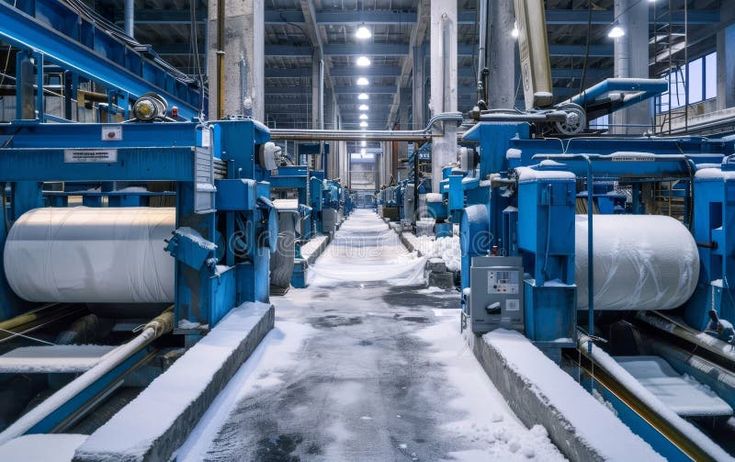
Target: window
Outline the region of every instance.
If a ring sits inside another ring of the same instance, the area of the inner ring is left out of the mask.
[[[705,99],[713,98],[717,96],[717,52],[709,54],[705,58]]]
[[[669,90],[656,99],[656,108],[658,113],[662,113],[685,106],[687,104],[694,104],[717,96],[717,56],[715,51],[703,57],[698,58],[690,62],[685,66],[678,67],[663,74],[660,77],[669,81]]]

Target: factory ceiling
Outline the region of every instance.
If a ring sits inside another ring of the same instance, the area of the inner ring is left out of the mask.
[[[401,87],[409,91],[412,84],[413,52],[424,49],[425,63],[428,69],[428,0],[265,0],[265,62],[266,122],[270,127],[289,128],[310,128],[312,124],[312,66],[314,49],[321,44],[327,70],[327,101],[333,93],[345,128],[357,128],[359,123],[358,94],[363,91],[370,94],[370,128],[392,127],[397,122],[399,110],[412,110],[398,102]],[[606,35],[614,21],[613,0],[546,0],[550,52],[556,99],[563,99],[613,74],[613,41]],[[722,0],[668,0],[651,1],[650,50],[652,75],[684,62],[685,47],[690,58],[714,50]],[[205,64],[197,68],[193,30],[197,33],[201,63],[205,63],[207,0],[178,0],[137,0],[135,35],[139,41],[153,45],[168,61],[186,73],[195,75],[206,70]],[[458,22],[459,110],[470,110],[476,101],[477,0],[459,0]],[[114,0],[88,0],[101,12],[121,25],[123,21],[122,1]],[[365,25],[373,35],[367,39],[356,38],[356,28]],[[369,57],[371,65],[362,69],[355,64],[359,56]],[[357,77],[365,77],[370,84],[364,87],[357,85]],[[331,120],[324,123],[330,129]]]

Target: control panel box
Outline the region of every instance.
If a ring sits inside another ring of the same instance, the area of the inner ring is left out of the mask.
[[[497,328],[502,328],[523,331],[523,273],[522,261],[521,257],[480,256],[472,258],[472,264],[470,272],[471,289],[466,306],[469,311],[468,315],[473,333],[483,334]]]

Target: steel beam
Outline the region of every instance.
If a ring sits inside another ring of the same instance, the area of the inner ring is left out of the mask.
[[[177,77],[135,49],[100,30],[93,24],[88,22],[59,2],[47,0],[36,0],[33,4],[37,10],[43,7],[46,12],[54,10],[61,18],[50,25],[4,2],[0,2],[0,37],[15,47],[43,54],[45,60],[89,79],[125,93],[135,98],[149,92],[156,92],[165,97],[170,104],[178,106],[181,117],[194,118],[199,112],[199,107],[202,96],[200,89],[196,89],[193,82],[185,82],[183,76]],[[79,41],[70,37],[79,37]]]

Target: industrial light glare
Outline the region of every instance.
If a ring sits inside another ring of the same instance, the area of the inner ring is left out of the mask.
[[[368,115],[363,113],[364,114],[360,114],[359,119],[362,120],[368,120]]]
[[[367,67],[371,65],[371,62],[369,58],[365,56],[361,56],[357,58],[356,62],[357,66],[362,67]]]
[[[358,109],[360,110],[358,111],[367,111],[369,110],[369,106],[365,104],[361,104]]]
[[[361,86],[365,86],[369,85],[369,82],[367,78],[363,77],[359,77],[356,82],[357,85]]]
[[[367,28],[364,24],[360,26],[359,26],[356,31],[355,36],[357,39],[362,39],[362,40],[371,38],[372,34],[369,28]]]
[[[612,27],[608,33],[608,37],[614,39],[622,37],[626,34],[623,28],[618,25],[616,25]]]
[[[367,143],[364,139],[362,142],[361,140],[361,147],[364,147],[362,148],[366,147]]]
[[[362,128],[366,128],[368,125],[369,124],[365,121],[361,121],[363,122],[360,122],[360,127]]]
[[[369,99],[369,95],[365,93],[361,93],[358,95],[358,99],[361,100],[367,100]]]
[[[514,24],[514,26],[511,32],[511,36],[515,39],[517,39],[519,36],[519,31],[518,26],[516,21]]]

